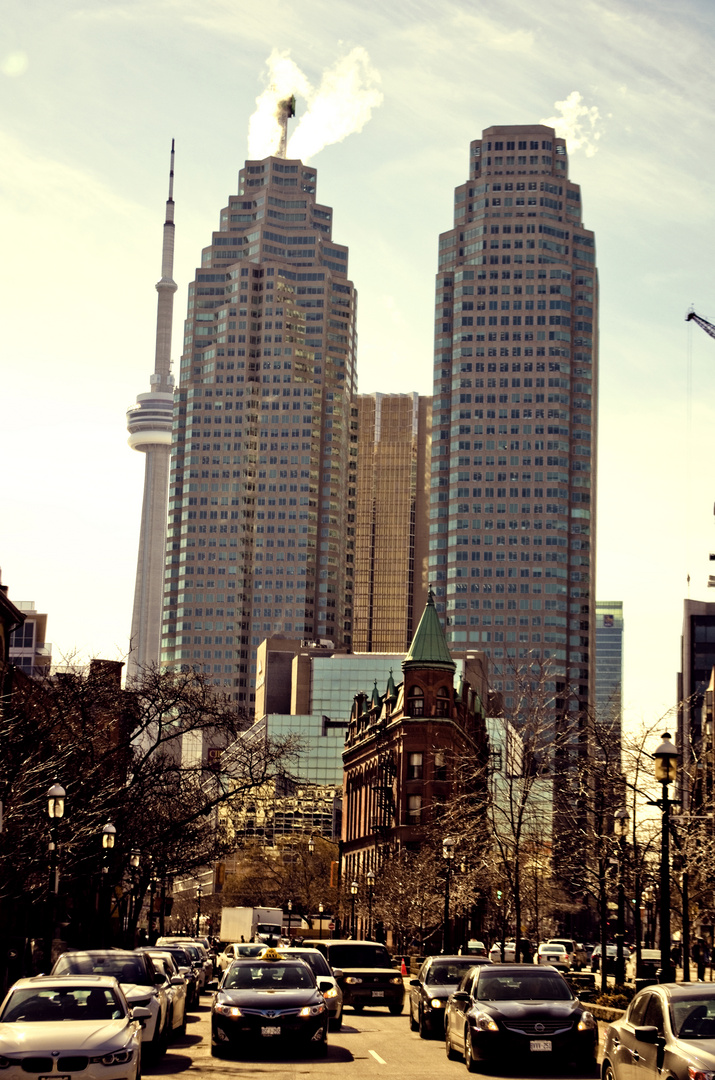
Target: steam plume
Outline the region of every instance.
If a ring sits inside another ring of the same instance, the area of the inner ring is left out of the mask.
[[[254,159],[279,153],[281,138],[280,103],[293,94],[306,100],[307,108],[288,143],[288,156],[306,161],[326,146],[341,141],[353,133],[360,132],[371,117],[372,110],[382,104],[383,96],[378,87],[379,73],[371,66],[367,52],[359,46],[324,72],[319,87],[315,88],[286,52],[273,51],[267,60],[269,85],[256,100],[256,109],[249,121],[248,157]]]
[[[561,114],[538,122],[554,128],[557,136],[566,138],[569,152],[582,149],[588,157],[594,156],[598,148],[597,143],[602,135],[595,128],[601,117],[597,106],[588,107],[584,104],[582,96],[578,91],[572,91],[565,100],[555,102],[555,107]]]

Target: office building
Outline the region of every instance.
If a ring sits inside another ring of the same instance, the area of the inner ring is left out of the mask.
[[[569,178],[566,142],[549,127],[537,126],[490,127],[471,143],[469,180],[456,189],[454,227],[440,236],[437,280],[430,529],[430,576],[435,585],[438,610],[446,612],[449,647],[478,646],[488,654],[494,689],[503,691],[506,713],[515,706],[512,670],[521,664],[546,662],[557,715],[585,715],[593,695],[595,603],[594,592],[598,286],[593,233],[582,225],[580,187]]]
[[[265,637],[276,634],[328,640],[344,648],[352,645],[354,535],[346,519],[355,509],[357,434],[351,431],[351,405],[355,387],[355,291],[348,277],[348,249],[332,240],[332,209],[316,201],[316,170],[297,161],[274,156],[261,161],[247,161],[240,173],[238,194],[229,198],[189,288],[179,388],[174,414],[162,653],[164,665],[197,668],[248,712],[254,708],[257,646]]]
[[[174,235],[174,202],[173,198],[174,144],[172,139],[169,187],[163,231],[161,279],[156,283],[158,298],[154,371],[150,377],[150,392],[137,395],[136,405],[127,411],[127,421],[130,447],[145,454],[145,473],[135,590],[127,670],[130,678],[136,678],[143,669],[159,663],[171,439],[174,402],[174,377],[171,373],[171,349],[173,314],[173,300],[177,287],[173,279]]]
[[[431,441],[431,399],[414,394],[374,394],[357,396],[355,404],[358,435],[358,473],[355,533],[355,593],[353,646],[360,652],[406,652],[422,612],[423,600],[428,588],[428,519]]]
[[[681,641],[681,669],[677,677],[677,727],[676,744],[680,754],[677,797],[681,799],[684,810],[697,809],[701,799],[706,740],[702,725],[703,706],[715,662],[715,602],[685,600]]]
[[[9,658],[10,663],[24,671],[28,676],[37,677],[50,675],[52,652],[51,644],[46,642],[47,614],[38,612],[33,601],[15,601],[15,607],[25,615],[24,621],[12,634],[10,639]]]
[[[597,601],[595,638],[596,654],[595,683],[595,748],[597,753],[601,750],[620,755],[622,736],[623,635],[623,601]]]

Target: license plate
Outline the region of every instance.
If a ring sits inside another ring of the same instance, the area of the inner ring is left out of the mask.
[[[37,1080],[71,1080],[71,1077],[68,1075],[62,1075],[53,1074],[49,1075],[43,1075],[38,1077]]]
[[[379,998],[384,998],[385,994],[384,995],[384,991],[372,991],[372,997]]]
[[[550,1052],[552,1049],[552,1042],[549,1040],[530,1040],[530,1051],[542,1052],[545,1051]]]
[[[280,1026],[261,1026],[261,1032],[262,1036],[275,1036],[280,1035],[281,1031]],[[55,1078],[48,1078],[48,1080],[55,1080]]]

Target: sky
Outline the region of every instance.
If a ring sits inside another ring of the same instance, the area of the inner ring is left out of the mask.
[[[702,0],[632,2],[628,0],[489,0],[453,3],[316,0],[256,4],[240,0],[10,0],[0,33],[0,380],[3,476],[0,516],[0,566],[11,600],[33,600],[48,617],[54,659],[127,656],[145,459],[127,447],[125,411],[148,386],[154,355],[156,296],[171,139],[176,138],[176,292],[173,355],[177,370],[188,286],[248,152],[249,119],[267,85],[269,56],[300,75],[298,106],[338,139],[326,100],[342,93],[354,133],[315,152],[320,140],[304,125],[301,145],[318,172],[318,199],[334,208],[333,239],[350,247],[349,272],[359,292],[358,390],[431,393],[434,298],[438,235],[452,226],[453,189],[468,178],[468,144],[490,125],[557,121],[569,140],[569,176],[581,185],[585,226],[595,231],[601,290],[598,494],[598,599],[622,600],[625,608],[625,701],[628,720],[652,723],[674,705],[684,598],[715,601],[707,586],[714,532],[715,342],[685,318],[689,306],[715,322],[713,231],[715,6]]]

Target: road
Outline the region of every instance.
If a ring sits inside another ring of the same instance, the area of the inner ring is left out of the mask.
[[[381,1010],[367,1010],[358,1016],[349,1008],[345,1010],[342,1031],[330,1033],[328,1057],[323,1059],[280,1052],[273,1045],[248,1053],[235,1060],[212,1058],[210,1052],[209,996],[204,996],[200,1007],[189,1016],[186,1036],[172,1043],[165,1057],[156,1065],[144,1060],[143,1071],[145,1078],[179,1076],[192,1072],[195,1079],[219,1080],[240,1075],[240,1080],[264,1080],[268,1074],[272,1080],[296,1080],[307,1075],[320,1080],[384,1080],[394,1077],[407,1077],[411,1080],[466,1080],[467,1072],[462,1061],[451,1062],[447,1059],[443,1042],[439,1040],[424,1040],[410,1030],[407,1005],[402,1016],[394,1017]],[[490,1070],[488,1075],[507,1077],[511,1080],[528,1080],[560,1077],[585,1080],[586,1074],[565,1068],[554,1069],[553,1062],[528,1071],[512,1068],[505,1062],[503,1068]]]

